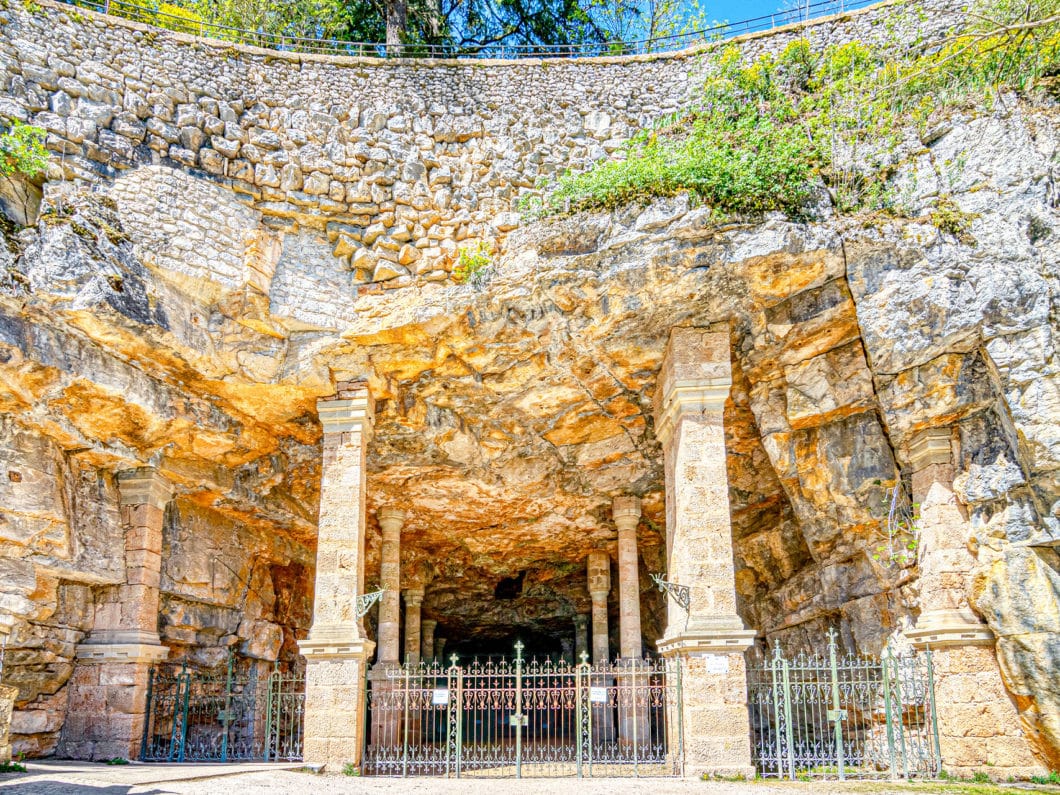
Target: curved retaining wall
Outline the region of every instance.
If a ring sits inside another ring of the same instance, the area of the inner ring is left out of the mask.
[[[184,170],[231,188],[260,215],[267,229],[313,228],[357,284],[380,281],[393,288],[421,279],[444,280],[464,240],[496,240],[518,224],[517,201],[567,169],[579,170],[599,159],[614,156],[634,132],[687,103],[710,63],[701,50],[646,57],[498,62],[384,60],[286,54],[201,40],[45,1],[40,6],[12,3],[0,13],[1,116],[25,119],[49,130],[49,145],[60,157],[49,178],[113,181],[120,173],[147,163]],[[736,40],[750,55],[782,49],[793,37],[804,36],[821,45],[855,39],[880,41],[898,25],[908,27],[908,35],[934,35],[954,21],[955,0],[930,0],[915,14],[902,3],[892,3]],[[125,190],[127,204],[135,204],[136,191],[156,202],[160,194],[157,175]],[[191,203],[187,213],[217,210]],[[185,255],[196,258],[195,245]]]

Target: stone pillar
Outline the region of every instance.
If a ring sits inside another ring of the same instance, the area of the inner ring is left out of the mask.
[[[619,740],[623,745],[635,744],[639,747],[650,745],[647,690],[648,680],[635,675],[635,665],[643,658],[643,647],[640,614],[640,590],[637,530],[641,513],[641,500],[634,496],[621,496],[613,498],[612,515],[618,531],[619,610],[620,656],[623,665],[634,669],[634,673],[622,676],[622,685],[619,689]]]
[[[150,666],[167,658],[169,650],[161,644],[158,632],[159,591],[164,512],[172,496],[172,485],[151,466],[119,472],[117,477],[121,520],[124,533],[125,576],[123,584],[98,590],[92,631],[77,649],[76,667],[70,679],[67,715],[58,749],[59,756],[96,760],[116,758],[138,759],[146,715],[146,692]]]
[[[304,728],[304,761],[340,771],[346,763],[359,768],[364,738],[364,692],[367,661],[375,645],[367,638],[362,619],[356,615],[356,601],[365,588],[366,450],[371,435],[373,408],[371,396],[365,387],[356,385],[340,390],[336,399],[318,401],[318,412],[323,428],[323,446],[313,622],[307,639],[298,642],[306,663],[306,694]]]
[[[605,550],[594,550],[587,556],[587,585],[592,604],[592,662],[595,668],[602,669],[610,664],[608,617],[608,596],[611,588],[610,557]],[[592,702],[593,743],[603,752],[605,746],[615,742],[613,711],[606,702]],[[590,684],[597,688],[597,692],[606,692],[615,685],[613,676],[593,673]]]
[[[665,478],[668,581],[689,589],[690,607],[687,612],[668,596],[668,627],[657,647],[665,657],[682,657],[685,758],[685,774],[753,775],[744,653],[752,644],[756,632],[746,629],[737,614],[723,414],[731,383],[729,333],[677,327],[671,333],[655,393],[655,430],[663,449]]]
[[[444,658],[444,654],[447,638],[439,636],[435,638],[434,645],[434,657],[444,665],[447,665],[447,661]]]
[[[560,636],[560,658],[562,661],[572,665],[575,664],[575,655],[574,651],[575,643],[575,638],[572,636]]]
[[[636,533],[641,513],[641,502],[636,496],[622,496],[613,498],[612,513],[618,532],[618,544],[620,655],[623,659],[640,659],[643,655],[640,613],[640,590],[637,537]]]
[[[437,625],[437,620],[423,619],[421,622],[421,658],[425,661],[432,661],[435,657],[434,651],[435,643],[435,639],[434,635]]]
[[[405,662],[417,665],[420,661],[421,627],[421,610],[425,591],[421,586],[405,589]]]
[[[996,656],[993,633],[970,608],[966,592],[976,560],[969,549],[969,524],[953,492],[954,469],[950,428],[930,428],[913,435],[906,452],[912,471],[912,501],[918,506],[920,614],[914,629],[906,633],[917,648],[931,648],[934,667],[940,748],[943,770],[966,777],[983,771],[995,779],[1028,776],[1042,771],[1030,749],[1016,708],[1004,685]]]
[[[379,610],[377,664],[401,664],[400,625],[400,533],[407,515],[403,510],[388,506],[380,509],[377,514],[382,532],[380,586],[384,592],[381,598]]]
[[[588,590],[592,601],[592,662],[597,665],[607,664],[610,658],[609,649],[608,616],[607,601],[611,586],[610,571],[610,557],[606,551],[596,550],[588,554],[587,563]]]
[[[573,617],[574,629],[574,656],[576,664],[581,664],[584,658],[589,660],[588,629],[588,615],[584,614],[577,614]]]
[[[381,550],[380,583],[383,593],[380,601],[378,627],[378,644],[376,662],[369,675],[373,696],[371,744],[377,747],[390,747],[401,744],[403,727],[401,721],[402,713],[389,693],[393,688],[393,682],[387,672],[401,666],[402,646],[400,631],[401,596],[400,581],[400,534],[406,518],[406,512],[393,506],[379,508],[377,515],[382,533]]]

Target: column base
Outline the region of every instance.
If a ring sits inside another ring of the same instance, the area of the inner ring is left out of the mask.
[[[906,632],[918,648],[930,647],[934,672],[937,719],[942,769],[953,775],[969,777],[983,772],[995,780],[1043,775],[1048,772],[1034,757],[1017,708],[1003,684],[991,632],[984,624],[972,625],[953,620],[946,624],[939,623]]]
[[[364,713],[367,660],[374,649],[374,642],[358,637],[342,640],[331,633],[311,632],[311,638],[297,642],[306,662],[306,690],[303,757],[307,765],[319,765],[327,771],[342,770],[347,765],[360,769],[364,742]]]
[[[0,763],[9,762],[12,757],[12,750],[10,740],[10,727],[14,702],[19,691],[16,687],[0,684]]]
[[[77,663],[68,683],[68,710],[56,754],[61,757],[99,761],[117,758],[132,760],[140,756],[146,718],[148,677],[152,666],[168,658],[169,650],[166,646],[134,643],[85,643],[76,647]]]
[[[657,643],[662,656],[681,658],[684,732],[684,772],[686,777],[754,778],[754,767],[752,761],[744,651],[752,645],[757,632],[743,628],[738,619],[712,629],[691,627],[688,631],[666,637]]]

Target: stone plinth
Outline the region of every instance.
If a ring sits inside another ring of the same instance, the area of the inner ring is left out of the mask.
[[[11,720],[14,703],[18,693],[18,688],[0,684],[0,763],[11,761],[12,755],[10,733]]]
[[[346,764],[360,766],[364,742],[366,669],[375,644],[370,641],[355,640],[345,643],[301,641],[299,645],[306,662],[306,694],[303,757],[307,763],[322,764],[329,770],[342,770]]]
[[[976,561],[969,548],[969,525],[953,491],[954,472],[951,431],[947,428],[928,428],[913,436],[906,452],[912,468],[913,503],[918,505],[919,557],[921,615],[907,635],[918,648],[931,648],[934,667],[939,741],[943,770],[963,777],[982,772],[997,780],[1038,774],[1044,771],[1032,753],[1018,710],[1003,683],[992,632],[971,610],[966,591]]]
[[[366,666],[375,644],[366,637],[362,619],[357,616],[357,598],[364,594],[365,576],[366,477],[365,459],[371,428],[373,403],[366,388],[357,386],[341,391],[336,399],[317,402],[324,435],[313,623],[308,638],[298,643],[306,662],[306,699],[304,725],[304,761],[340,771],[345,764],[360,766],[364,741],[364,715]]]
[[[655,395],[656,435],[663,447],[665,472],[668,581],[688,589],[689,605],[687,612],[673,597],[668,598],[668,627],[657,648],[665,656],[681,656],[683,665],[685,762],[686,775],[714,774],[753,776],[744,653],[754,640],[755,632],[745,628],[737,612],[724,428],[724,408],[731,384],[729,333],[678,327],[672,330]]]
[[[68,709],[57,752],[62,757],[98,760],[121,758],[130,760],[139,758],[146,716],[149,667],[166,659],[170,650],[161,644],[158,632],[158,611],[164,512],[173,492],[171,484],[152,467],[143,467],[118,473],[119,504],[124,537],[125,583],[96,591],[93,627],[85,641],[77,647],[75,668],[68,683]]]

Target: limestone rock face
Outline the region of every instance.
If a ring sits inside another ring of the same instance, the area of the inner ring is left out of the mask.
[[[402,539],[403,584],[425,587],[423,614],[454,649],[506,652],[517,635],[550,652],[590,607],[584,561],[593,550],[615,551],[611,498],[631,492],[644,501],[639,537],[643,634],[647,649],[663,634],[666,610],[647,574],[666,570],[662,460],[651,410],[663,349],[674,325],[729,324],[734,385],[724,414],[739,611],[764,638],[809,648],[835,625],[848,649],[873,653],[920,613],[916,559],[890,555],[885,528],[888,491],[910,476],[904,447],[915,432],[933,425],[957,426],[961,445],[955,489],[972,525],[978,566],[967,593],[994,633],[1005,679],[1045,757],[1060,764],[1060,699],[1054,675],[1059,629],[1060,380],[1055,342],[1060,228],[1055,205],[1056,110],[1028,107],[951,124],[894,176],[907,195],[911,219],[822,219],[798,224],[777,216],[726,220],[680,196],[640,207],[524,223],[511,209],[519,190],[568,161],[584,162],[593,146],[613,152],[641,115],[679,106],[688,79],[664,64],[643,68],[663,81],[654,104],[580,113],[568,108],[546,129],[540,97],[516,142],[507,124],[431,100],[412,107],[375,95],[362,106],[313,110],[271,100],[286,84],[259,64],[238,60],[234,79],[263,87],[263,101],[193,96],[185,86],[140,97],[113,68],[86,59],[69,86],[100,83],[108,101],[140,108],[130,119],[82,96],[45,119],[79,149],[62,167],[68,182],[47,187],[40,222],[2,235],[0,266],[0,624],[11,629],[3,679],[19,688],[13,724],[17,752],[49,753],[61,728],[75,647],[94,626],[94,592],[120,582],[124,572],[115,472],[150,463],[176,486],[165,515],[159,631],[174,658],[215,666],[232,650],[258,664],[293,664],[310,622],[321,449],[315,402],[342,381],[366,381],[376,401],[375,433],[368,449],[368,586],[378,583],[381,536],[374,510],[387,504],[407,510]],[[491,266],[471,284],[448,277],[459,246],[480,236],[496,240]],[[927,220],[942,192],[970,215],[973,244],[948,238]],[[24,33],[36,25],[17,9],[19,32],[0,52],[12,65],[39,59]],[[330,65],[306,61],[298,86],[343,86]],[[28,84],[13,106],[48,106]],[[941,181],[938,164],[957,160],[963,169]],[[612,649],[617,648],[617,597],[611,593]]]

